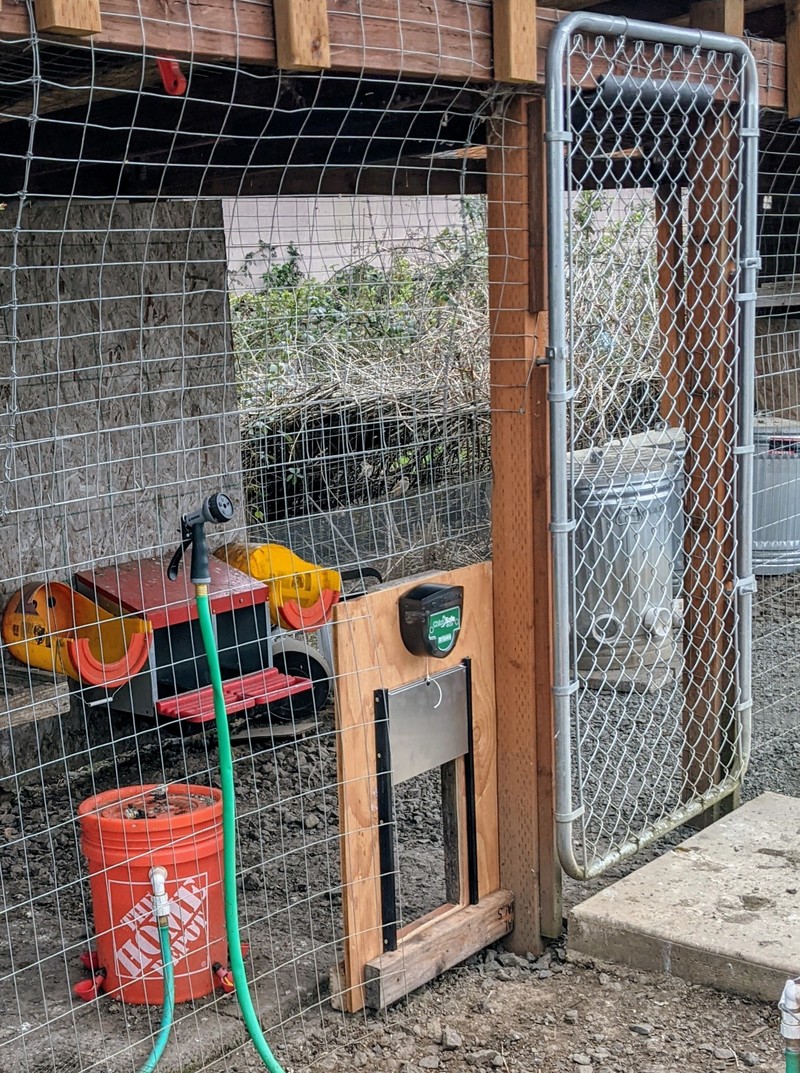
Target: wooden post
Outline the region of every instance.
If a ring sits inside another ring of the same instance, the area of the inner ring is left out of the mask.
[[[686,365],[684,340],[685,324],[682,205],[680,188],[668,186],[656,188],[655,202],[657,249],[657,276],[659,300],[659,321],[661,340],[660,368],[664,382],[660,403],[660,417],[671,427],[680,427],[687,407],[685,379]]]
[[[555,825],[555,733],[552,689],[553,679],[553,609],[550,523],[550,415],[548,399],[548,371],[546,365],[534,363],[531,369],[531,474],[533,489],[533,535],[535,583],[534,606],[537,747],[540,925],[542,936],[556,938],[563,932],[563,911],[560,862],[557,855]],[[529,310],[535,321],[533,355],[541,357],[548,337],[547,212],[545,144],[545,106],[543,100],[533,100],[528,105],[529,196]]]
[[[715,31],[739,37],[744,36],[744,21],[745,7],[744,0],[694,0],[690,5],[689,25],[695,28]]]
[[[496,81],[518,83],[531,83],[537,81],[538,73],[537,46],[537,0],[494,0],[492,9],[494,73]]]
[[[37,31],[48,32],[70,36],[88,36],[101,32],[102,26],[99,0],[35,0],[35,17]]]
[[[800,0],[786,0],[785,4],[786,88],[786,107],[789,120],[800,118]]]
[[[733,717],[733,681],[734,629],[732,597],[734,492],[732,452],[735,440],[734,385],[734,341],[735,305],[732,285],[735,251],[731,242],[732,211],[731,162],[735,151],[728,119],[712,113],[704,122],[705,136],[698,139],[696,169],[688,199],[688,256],[686,290],[686,330],[687,392],[690,402],[684,413],[686,440],[684,623],[685,706],[685,768],[688,776],[687,797],[707,792],[719,779],[722,769],[720,761]]]
[[[278,68],[298,70],[313,70],[326,69],[331,67],[327,0],[274,0],[274,12]]]
[[[546,299],[542,202],[535,206],[532,218],[541,220],[542,233],[531,236],[530,162],[535,161],[538,199],[543,198],[542,174],[543,142],[529,148],[529,113],[534,131],[541,132],[542,102],[517,98],[497,123],[487,159],[493,491],[493,561],[501,885],[515,892],[515,928],[508,941],[513,950],[523,953],[541,949],[541,936],[561,929],[561,911],[552,822],[552,727],[551,716],[549,518],[546,370],[534,364],[547,342],[547,317],[542,308]],[[531,249],[537,251],[538,265],[530,265]],[[539,308],[531,313],[531,297]]]

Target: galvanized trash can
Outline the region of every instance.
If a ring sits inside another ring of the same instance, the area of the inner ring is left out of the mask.
[[[646,691],[662,687],[675,662],[677,628],[681,622],[673,595],[682,557],[682,471],[683,437],[679,430],[643,434],[573,454],[573,487],[576,528],[574,542],[576,586],[575,635],[579,675],[593,688]]]
[[[754,501],[753,564],[755,573],[762,576],[790,574],[800,570],[800,423],[771,417],[757,418],[754,433]]]

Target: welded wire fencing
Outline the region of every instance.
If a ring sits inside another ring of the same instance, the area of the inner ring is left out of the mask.
[[[184,92],[169,93],[153,53],[114,52],[76,39],[64,44],[25,37],[0,43],[0,588],[3,650],[0,706],[0,1068],[34,1073],[138,1070],[157,1033],[165,991],[150,867],[165,867],[178,1005],[161,1071],[242,1069],[246,1040],[231,987],[220,872],[220,775],[209,662],[198,629],[187,557],[171,582],[166,567],[181,538],[181,517],[220,490],[233,500],[235,517],[225,528],[209,522],[211,601],[233,743],[239,838],[236,876],[247,970],[263,1025],[281,1061],[309,1065],[341,1038],[330,1008],[330,974],[342,960],[342,887],[331,636],[319,609],[389,578],[481,560],[488,554],[490,476],[488,454],[486,243],[481,148],[488,93],[459,83],[368,75],[284,75],[255,61],[181,62]],[[432,775],[398,788],[398,928],[445,900],[440,787]]]

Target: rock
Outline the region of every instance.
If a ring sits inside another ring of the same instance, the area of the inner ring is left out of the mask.
[[[418,1064],[420,1068],[427,1069],[438,1069],[440,1065],[440,1060],[438,1056],[434,1055],[427,1055],[420,1059]]]
[[[357,1068],[363,1068],[368,1065],[370,1061],[369,1056],[366,1052],[359,1050],[354,1053],[352,1060],[352,1065]]]
[[[314,814],[310,814],[305,816],[304,821],[304,827],[307,829],[311,829],[316,828],[320,823],[320,817]]]
[[[496,979],[505,982],[509,982],[515,980],[519,977],[519,970],[515,968],[500,968],[495,974]]]
[[[548,969],[544,969],[538,971],[537,975],[539,980],[544,980],[549,978],[552,976],[552,972]]]
[[[580,1066],[591,1066],[592,1061],[588,1054],[582,1053],[575,1053],[570,1056],[573,1063]]]
[[[600,972],[598,978],[598,980],[601,986],[607,986],[611,982],[611,978],[606,972]]]
[[[743,1064],[748,1067],[757,1067],[760,1063],[760,1059],[754,1052],[740,1052],[739,1056]]]
[[[475,1067],[480,1067],[492,1065],[495,1059],[501,1057],[495,1050],[479,1050],[467,1055],[465,1061],[467,1065]]]
[[[653,1024],[643,1023],[636,1023],[629,1026],[631,1031],[642,1036],[648,1036],[652,1035],[654,1028]]]
[[[526,959],[512,952],[503,951],[497,955],[497,959],[503,967],[510,968],[519,968],[528,969],[529,965]]]
[[[736,1058],[736,1054],[732,1049],[724,1047],[716,1047],[713,1052],[715,1058],[722,1061],[734,1061]]]
[[[450,1051],[459,1049],[463,1044],[463,1040],[459,1033],[446,1025],[441,1034],[441,1046],[446,1050]]]
[[[571,1025],[577,1025],[579,1018],[578,1011],[573,1009],[574,1010],[567,1010],[564,1015],[564,1022]]]

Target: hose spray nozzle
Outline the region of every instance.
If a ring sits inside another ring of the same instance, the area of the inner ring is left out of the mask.
[[[191,582],[196,585],[210,584],[209,559],[208,548],[205,535],[205,524],[210,523],[226,523],[233,517],[234,509],[232,502],[225,493],[219,492],[208,496],[195,511],[183,515],[181,521],[181,543],[174,553],[167,570],[167,576],[172,582],[177,579],[180,563],[187,548],[192,546]]]

